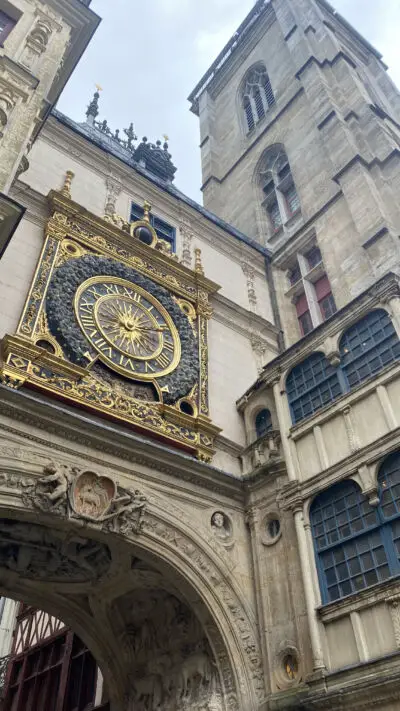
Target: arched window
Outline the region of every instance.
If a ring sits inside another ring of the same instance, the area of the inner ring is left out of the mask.
[[[385,460],[380,470],[378,478],[379,506],[373,508],[354,481],[348,481],[335,485],[317,497],[310,508],[310,518],[314,542],[322,599],[325,604],[400,574],[400,452],[396,452]]]
[[[247,132],[252,131],[257,123],[264,118],[270,107],[275,103],[275,99],[267,72],[263,65],[259,65],[250,69],[244,80],[242,95],[242,105],[244,110],[246,123]]]
[[[275,145],[267,149],[261,161],[258,176],[264,198],[262,203],[268,215],[271,226],[273,232],[277,232],[289,219],[300,211],[300,203],[291,172],[290,166],[285,152],[282,145]]]
[[[386,311],[380,309],[371,312],[351,327],[344,333],[340,342],[341,366],[344,372],[350,389],[381,370],[387,365],[400,357],[400,342],[389,316]]]
[[[400,358],[400,341],[387,312],[381,309],[377,309],[358,321],[343,334],[340,343],[341,362],[338,367],[331,366],[323,354],[315,353],[296,366],[288,375],[286,390],[294,424],[311,415],[326,404],[355,387],[365,380],[375,375],[386,366]]]
[[[257,439],[263,436],[268,432],[272,430],[272,420],[270,411],[267,409],[262,409],[257,415],[255,419],[255,427]]]
[[[294,424],[295,423],[309,416],[325,405],[332,401],[342,393],[337,371],[322,353],[314,353],[298,365],[294,367],[288,376],[286,383],[286,390]]]

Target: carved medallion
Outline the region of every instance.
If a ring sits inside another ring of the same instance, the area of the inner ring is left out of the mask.
[[[40,478],[34,483],[26,488],[22,496],[25,506],[31,507],[68,518],[79,518],[96,523],[105,529],[112,532],[127,535],[140,532],[147,503],[147,498],[138,490],[131,491],[118,486],[111,478],[88,471],[81,472],[76,468],[51,462],[43,468],[45,476]]]
[[[75,514],[95,521],[103,518],[109,512],[112,502],[116,495],[116,484],[110,479],[103,476],[99,476],[93,472],[88,471],[82,473],[77,476],[70,489],[70,501],[71,507]]]

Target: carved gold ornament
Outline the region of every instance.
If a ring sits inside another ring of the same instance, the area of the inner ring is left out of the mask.
[[[75,312],[82,331],[98,353],[99,358],[108,366],[125,376],[141,380],[150,380],[168,375],[174,370],[180,361],[181,353],[180,337],[174,323],[166,310],[155,297],[140,287],[126,280],[112,277],[92,277],[84,282],[79,288],[75,297]]]

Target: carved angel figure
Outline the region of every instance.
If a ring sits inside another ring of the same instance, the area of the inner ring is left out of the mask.
[[[57,502],[61,499],[67,498],[68,488],[70,478],[65,467],[57,465],[53,462],[52,462],[45,466],[43,470],[46,476],[40,478],[38,483],[45,485],[50,485],[49,491],[42,491],[42,496],[53,503]]]

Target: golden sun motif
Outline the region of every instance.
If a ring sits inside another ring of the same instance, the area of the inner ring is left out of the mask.
[[[89,357],[99,358],[107,365],[121,374],[133,379],[149,381],[166,376],[174,370],[179,363],[181,355],[181,345],[178,331],[171,316],[162,304],[150,293],[134,283],[117,277],[98,276],[90,278],[80,285],[75,295],[75,309],[80,326],[96,356],[89,351]]]
[[[127,352],[134,357],[147,358],[153,354],[161,346],[161,338],[159,334],[165,329],[158,327],[157,322],[153,323],[150,316],[137,306],[122,300],[114,301],[104,304],[99,310],[97,315],[98,321],[105,336],[118,348]]]

